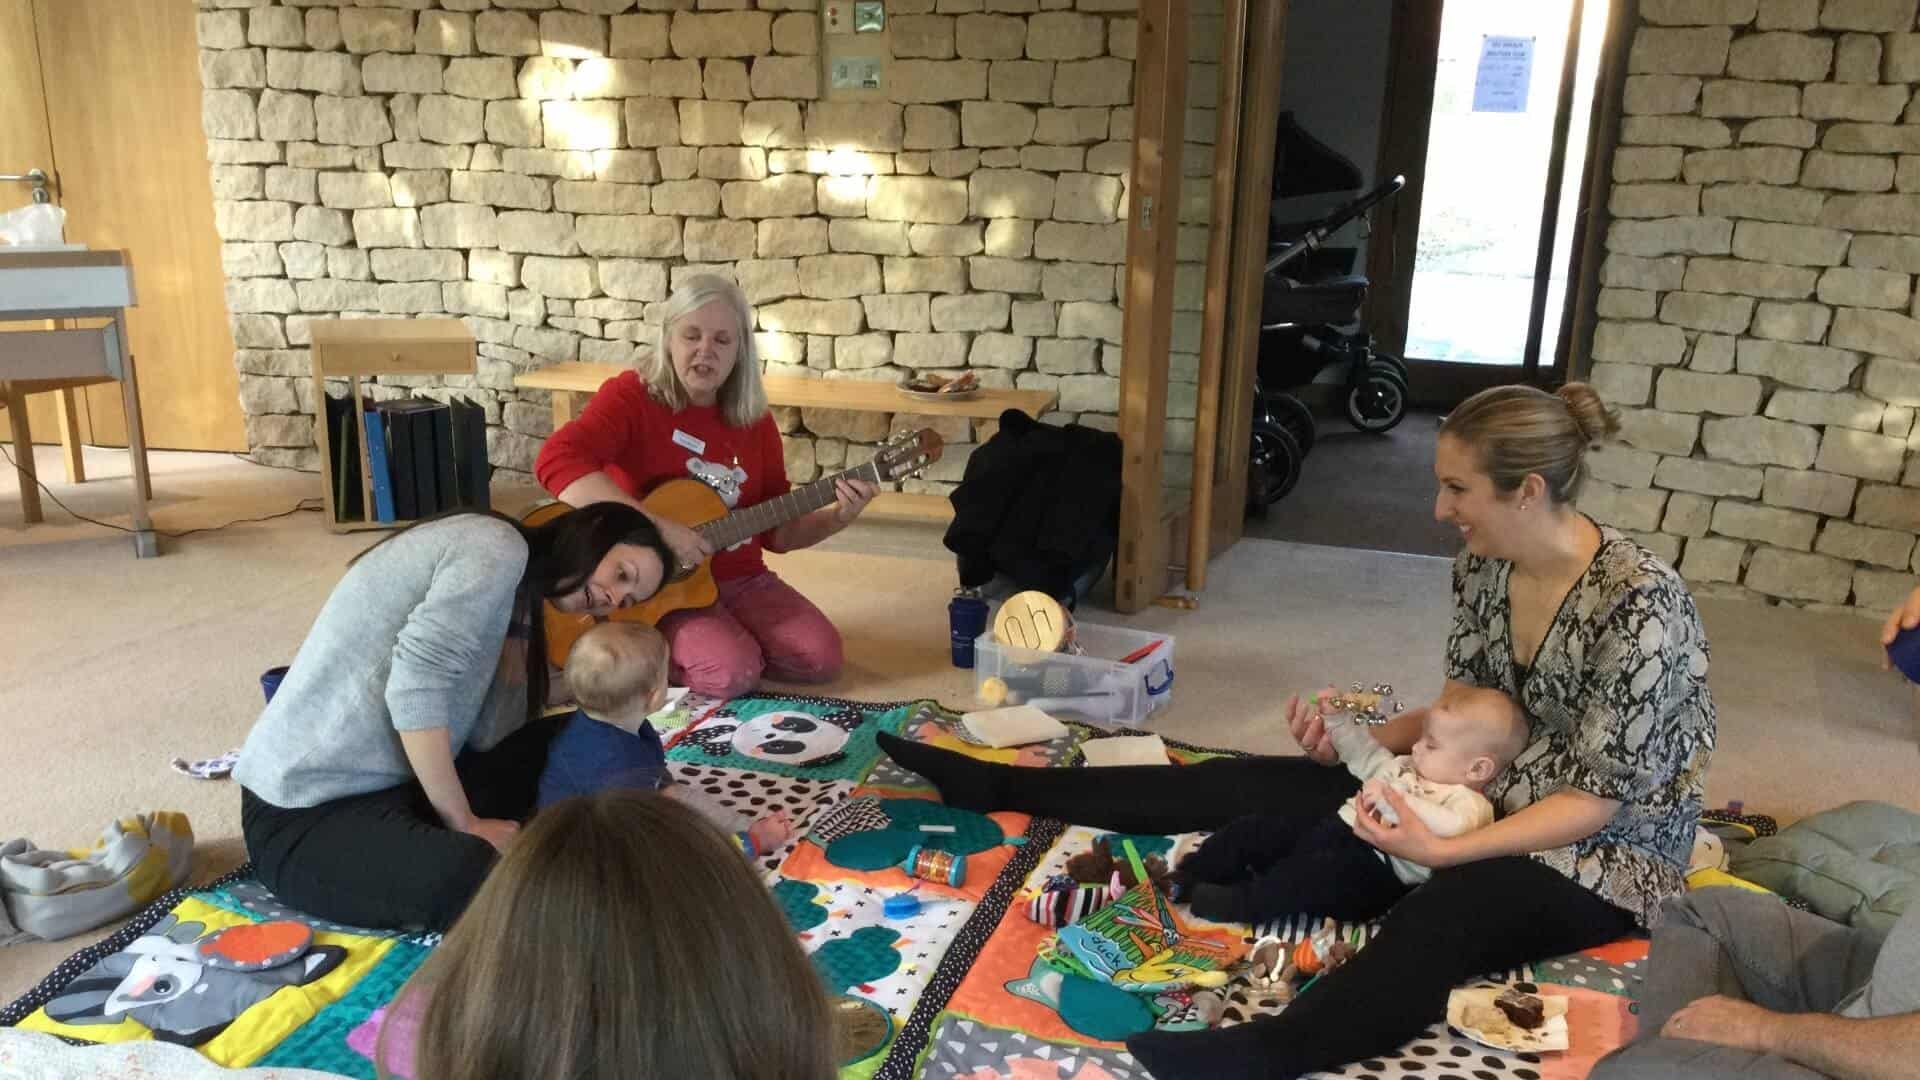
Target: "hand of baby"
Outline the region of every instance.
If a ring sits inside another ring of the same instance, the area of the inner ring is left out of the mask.
[[[1388,784],[1384,779],[1377,777],[1366,782],[1357,797],[1361,810],[1386,825],[1399,825],[1398,816],[1385,794]]]
[[[762,853],[768,853],[778,850],[793,834],[793,824],[785,811],[777,811],[772,814],[755,822],[748,830],[748,835],[756,850]]]

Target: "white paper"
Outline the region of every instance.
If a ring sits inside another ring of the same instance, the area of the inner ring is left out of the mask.
[[[1156,735],[1124,736],[1086,740],[1081,748],[1088,766],[1156,765],[1169,765],[1169,760],[1164,742]]]
[[[1483,40],[1476,76],[1472,108],[1474,112],[1525,113],[1527,106],[1535,38],[1486,35]]]
[[[1066,736],[1069,732],[1063,724],[1042,710],[1029,705],[1018,705],[964,713],[962,719],[968,732],[982,743],[997,749],[1014,747],[1049,741]]]

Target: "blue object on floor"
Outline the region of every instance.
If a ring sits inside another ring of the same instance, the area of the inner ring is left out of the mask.
[[[261,675],[260,682],[266,701],[270,703],[289,669],[286,665],[269,669]]]
[[[1901,630],[1887,647],[1887,652],[1891,663],[1911,681],[1920,684],[1920,628],[1909,630]]]

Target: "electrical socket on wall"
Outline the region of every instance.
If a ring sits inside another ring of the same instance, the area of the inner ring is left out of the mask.
[[[853,29],[855,33],[878,32],[885,29],[885,17],[884,4],[879,0],[856,0],[853,4]]]

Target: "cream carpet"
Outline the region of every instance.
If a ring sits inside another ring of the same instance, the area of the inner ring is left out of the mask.
[[[0,461],[0,837],[24,836],[55,848],[84,845],[115,816],[162,808],[187,812],[199,838],[194,879],[205,880],[243,862],[236,789],[229,783],[190,780],[167,767],[172,756],[209,756],[239,745],[261,704],[257,674],[289,659],[347,560],[374,537],[332,535],[314,512],[161,542],[161,558],[135,561],[126,536],[76,521],[47,500],[48,524],[21,527],[13,472]],[[1152,609],[1131,619],[1087,609],[1082,616],[1176,635],[1175,701],[1153,724],[1170,736],[1273,753],[1291,748],[1275,710],[1290,690],[1332,682],[1388,680],[1413,699],[1436,689],[1447,620],[1448,562],[1438,559],[1248,540],[1216,562],[1199,611]],[[1875,623],[1852,617],[1710,600],[1702,604],[1714,649],[1712,677],[1722,721],[1709,796],[1788,819],[1853,798],[1915,804],[1918,726],[1908,686],[1880,670]],[[848,668],[828,692],[867,701],[931,696],[956,705],[970,699],[971,675],[948,665],[945,604],[955,580],[934,529],[864,523],[817,549],[778,558],[775,567],[837,619],[847,639]],[[284,511],[318,491],[318,477],[265,469],[225,454],[154,453],[155,522],[175,532]],[[125,524],[125,454],[91,449],[86,460],[96,483],[51,486],[79,513]],[[11,1000],[89,938],[0,949],[0,999]],[[60,476],[56,448],[40,447],[42,476]]]

